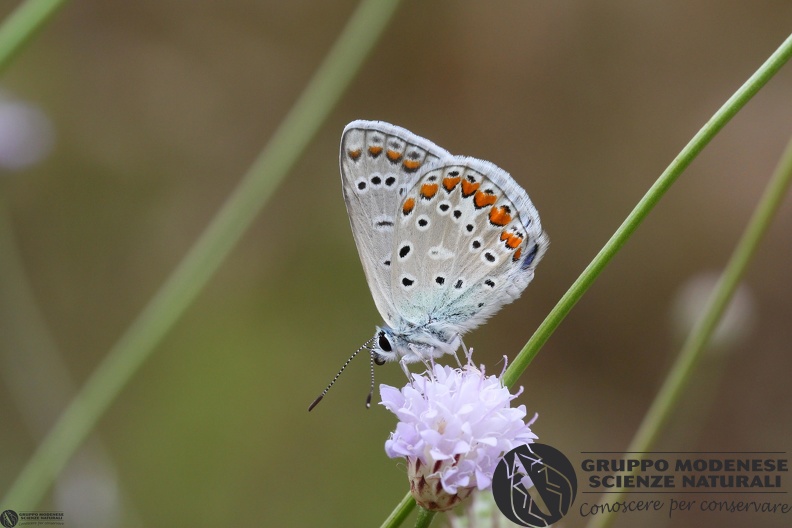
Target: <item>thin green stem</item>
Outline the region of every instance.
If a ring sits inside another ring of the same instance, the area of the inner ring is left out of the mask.
[[[431,524],[437,512],[432,511],[419,507],[418,512],[418,516],[415,524],[415,528],[428,528]]]
[[[675,362],[657,394],[627,450],[632,458],[643,459],[641,452],[650,451],[662,429],[679,403],[680,398],[689,383],[697,365],[719,322],[726,310],[760,242],[770,225],[792,183],[792,139],[790,139],[776,169],[725,268],[699,319],[691,330]],[[613,519],[609,512],[591,519],[588,528],[604,528],[611,525]],[[619,501],[623,495],[624,488],[613,490],[619,493],[608,495],[608,501]]]
[[[53,480],[121,391],[210,279],[304,150],[347,87],[387,25],[398,4],[398,0],[363,0],[354,13],[306,88],[274,135],[206,229],[167,280],[106,356],[64,412],[23,469],[1,503],[12,505],[18,509],[31,509],[39,502]]]
[[[537,354],[541,348],[610,261],[627,241],[669,188],[704,148],[731,119],[775,74],[792,56],[792,35],[790,35],[756,72],[738,89],[689,142],[660,176],[592,261],[554,307],[514,360],[504,374],[503,381],[505,386],[512,387]]]
[[[768,229],[788,190],[792,179],[792,139],[790,139],[777,167],[760,200],[718,283],[705,308],[702,316],[696,323],[682,347],[680,354],[652,404],[628,449],[630,451],[646,451],[655,443],[658,434],[687,384],[695,366],[729,304],[762,238]]]
[[[413,510],[416,506],[416,503],[411,494],[407,493],[397,506],[386,519],[381,526],[381,528],[394,528],[400,526]]]
[[[27,0],[16,8],[5,20],[0,27],[0,72],[2,72],[18,54],[38,33],[44,26],[65,4],[67,0]]]

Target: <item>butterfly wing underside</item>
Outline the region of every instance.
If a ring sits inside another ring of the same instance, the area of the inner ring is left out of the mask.
[[[353,121],[344,130],[341,141],[340,160],[343,192],[355,242],[374,301],[386,324],[393,325],[397,321],[399,313],[394,307],[391,288],[391,270],[393,259],[393,235],[397,225],[399,207],[408,191],[413,188],[423,168],[452,155],[433,143],[400,127],[377,121]]]
[[[467,157],[453,156],[424,166],[411,189],[407,191],[398,208],[391,253],[397,272],[390,275],[390,285],[394,306],[401,316],[415,325],[442,325],[449,332],[463,333],[476,327],[506,304],[516,300],[533,277],[534,270],[548,246],[548,238],[542,229],[538,213],[526,193],[506,172],[489,162]]]

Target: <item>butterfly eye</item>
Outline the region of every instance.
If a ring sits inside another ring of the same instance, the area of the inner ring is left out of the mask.
[[[392,348],[390,342],[386,336],[384,332],[380,332],[378,340],[378,345],[380,349],[384,352],[392,352]],[[375,360],[376,363],[376,357]],[[384,364],[384,359],[383,362]]]

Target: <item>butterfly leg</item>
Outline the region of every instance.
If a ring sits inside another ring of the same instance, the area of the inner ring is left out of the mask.
[[[461,363],[457,353],[460,344],[461,345],[466,356],[467,356],[467,349],[461,339],[461,334],[456,334],[453,340],[449,344],[451,345],[452,351],[451,353],[456,361],[459,368],[462,368],[463,366]],[[453,343],[458,341],[459,345],[453,347]]]
[[[472,357],[473,349],[468,349],[463,340],[460,334],[456,334],[458,339],[468,364],[472,363]],[[459,367],[462,367],[461,363]],[[457,359],[458,363],[460,361]],[[456,356],[456,352],[454,355]]]
[[[460,369],[461,368],[464,366],[461,363],[456,350],[454,350],[452,354],[456,361]]]
[[[432,357],[428,358],[430,359],[422,358],[422,362],[426,368],[427,373],[429,373],[431,378],[433,371],[434,361]]]
[[[465,355],[466,356],[468,356],[468,349],[464,343],[462,339],[460,334],[456,334],[458,335],[456,336],[459,341],[460,345],[462,348]]]
[[[426,368],[429,373],[433,370],[434,361],[433,363],[435,347],[427,345],[418,345],[410,344],[409,347],[412,352],[418,360],[422,362]]]
[[[407,377],[410,384],[410,385],[414,387],[413,383],[413,379],[409,370],[407,366],[407,364],[404,358],[403,358],[399,360],[399,364],[403,371]]]

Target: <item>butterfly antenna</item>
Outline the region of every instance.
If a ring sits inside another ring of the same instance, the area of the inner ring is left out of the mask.
[[[370,350],[370,364],[371,380],[370,391],[367,398],[366,403],[366,408],[370,408],[371,401],[375,387],[374,359],[374,352]]]
[[[374,338],[372,338],[355,351],[346,361],[332,380],[324,390],[313,402],[308,409],[309,412],[320,403],[320,402],[337,380],[349,364],[356,356],[360,351],[368,347],[374,340]],[[372,368],[372,387],[371,391],[373,394],[373,365]],[[368,407],[371,397],[371,392],[369,395],[369,402],[366,403]],[[373,353],[372,355],[372,366],[373,364]]]

